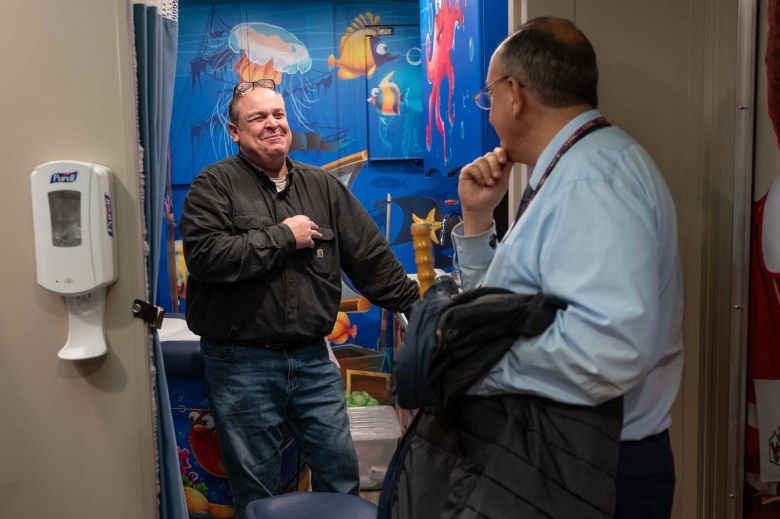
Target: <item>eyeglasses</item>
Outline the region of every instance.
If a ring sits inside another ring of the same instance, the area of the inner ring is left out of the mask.
[[[483,110],[490,110],[492,102],[492,93],[491,89],[500,83],[510,78],[512,76],[506,75],[494,81],[485,87],[472,97],[472,98],[478,107]]]
[[[234,97],[242,97],[246,95],[257,87],[266,88],[273,90],[275,90],[275,83],[273,79],[268,78],[264,78],[255,81],[242,83],[234,87],[233,94]]]

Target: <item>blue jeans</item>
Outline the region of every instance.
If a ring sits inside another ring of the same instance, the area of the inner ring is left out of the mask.
[[[317,491],[359,494],[358,462],[351,438],[346,410],[345,389],[337,367],[330,361],[324,340],[280,352],[271,351],[259,346],[214,342],[201,338],[201,348],[208,396],[214,413],[221,451],[227,472],[238,517],[244,517],[244,508],[252,500],[277,495],[280,491],[280,449],[283,439],[280,427],[285,423],[306,458],[312,474],[312,490]]]

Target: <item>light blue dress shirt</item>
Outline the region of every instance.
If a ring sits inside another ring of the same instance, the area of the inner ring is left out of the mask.
[[[457,263],[465,290],[480,285],[506,287],[520,294],[541,292],[561,298],[569,304],[545,333],[533,339],[518,339],[509,352],[468,393],[480,395],[528,393],[571,404],[594,405],[625,394],[623,440],[637,440],[663,431],[671,424],[670,411],[679,388],[683,361],[682,332],[683,292],[678,252],[676,216],[673,201],[660,173],[649,154],[627,134],[614,126],[591,132],[567,151],[561,158],[524,213],[494,250],[489,244],[494,229],[479,235],[464,237],[461,223],[453,232]],[[571,120],[552,140],[539,157],[529,182],[535,189],[545,169],[568,137],[586,122],[602,115],[593,109]]]

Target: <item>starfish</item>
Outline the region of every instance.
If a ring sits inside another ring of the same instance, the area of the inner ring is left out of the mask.
[[[430,237],[431,241],[435,243],[440,243],[436,236],[436,230],[441,229],[442,225],[442,222],[436,221],[435,218],[435,213],[436,209],[432,208],[424,219],[419,217],[413,213],[412,216],[414,223],[423,222],[427,223],[431,226],[431,230]]]

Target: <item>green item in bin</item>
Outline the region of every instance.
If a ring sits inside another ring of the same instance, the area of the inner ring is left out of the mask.
[[[374,406],[378,405],[378,401],[372,397],[365,391],[354,391],[347,396],[347,407],[361,407]]]

